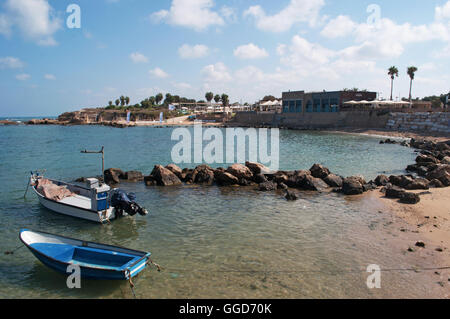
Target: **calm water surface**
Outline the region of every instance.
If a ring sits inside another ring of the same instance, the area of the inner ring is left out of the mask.
[[[31,192],[25,201],[23,197],[30,169],[46,168],[48,176],[71,181],[81,176],[94,176],[101,171],[98,155],[83,155],[78,151],[85,149],[97,150],[104,144],[106,151],[106,167],[118,167],[124,170],[139,170],[148,175],[155,164],[169,165],[171,149],[176,142],[170,140],[172,128],[132,128],[122,129],[88,126],[22,126],[14,127],[0,126],[0,218],[0,245],[2,253],[0,260],[0,298],[128,298],[132,297],[127,283],[83,281],[81,290],[68,290],[65,284],[66,278],[45,267],[24,248],[11,255],[3,255],[3,251],[19,247],[18,230],[25,227],[82,239],[120,245],[152,252],[154,260],[166,268],[160,274],[153,270],[143,272],[136,281],[136,294],[142,298],[263,298],[422,297],[429,293],[428,276],[407,272],[386,273],[383,277],[383,289],[374,291],[366,288],[366,272],[347,272],[375,263],[385,267],[409,266],[415,262],[389,242],[396,240],[389,227],[390,214],[381,214],[379,204],[363,197],[349,198],[335,194],[305,194],[296,202],[286,202],[280,193],[259,193],[250,188],[228,188],[189,186],[166,188],[149,188],[142,184],[123,184],[119,187],[136,193],[139,201],[152,213],[146,217],[128,217],[104,226],[55,214],[42,207]],[[338,134],[280,131],[280,170],[306,169],[315,163],[322,163],[338,174],[346,176],[362,173],[368,180],[381,173],[392,174],[401,173],[406,165],[413,162],[414,154],[411,149],[394,145],[379,145],[379,138]]]

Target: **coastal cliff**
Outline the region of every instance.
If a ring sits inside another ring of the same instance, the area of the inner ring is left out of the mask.
[[[101,125],[124,126],[129,126],[133,124],[125,124],[127,117],[127,110],[118,110],[116,109],[110,110],[102,108],[96,109],[83,109],[79,111],[70,112],[66,112],[58,116],[57,119],[34,119],[25,123],[29,125],[38,125],[43,124],[52,125]],[[178,115],[178,112],[174,111],[160,110],[130,110],[130,122],[139,121],[154,121],[158,119],[162,111],[165,119],[174,117]]]

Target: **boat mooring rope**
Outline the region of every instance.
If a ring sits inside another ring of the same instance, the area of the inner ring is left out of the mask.
[[[320,273],[324,274],[333,275],[351,273],[366,273],[368,269],[357,269],[339,270],[333,271],[311,270],[212,270],[190,269],[182,269],[170,268],[166,270],[169,272],[197,272],[220,273],[260,273],[264,274],[291,273]],[[391,272],[412,271],[416,272],[427,271],[450,270],[450,266],[445,266],[441,267],[407,268],[391,268],[381,269],[381,272]]]
[[[20,245],[22,246],[18,247],[15,249],[11,251],[5,251],[4,254],[7,255],[11,255],[15,253],[15,252],[23,247],[24,247],[24,245]]]
[[[159,265],[160,264],[155,263],[149,258],[147,262],[147,264],[150,264],[156,267],[158,272],[159,272],[163,269],[165,269]]]

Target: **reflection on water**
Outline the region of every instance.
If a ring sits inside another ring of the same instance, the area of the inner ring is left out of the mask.
[[[333,193],[318,194],[305,192],[297,202],[286,202],[280,192],[260,193],[251,188],[187,186],[166,188],[147,187],[142,183],[120,185],[127,191],[136,192],[138,200],[151,212],[147,217],[128,217],[104,226],[55,214],[40,206],[33,194],[29,194],[27,200],[19,199],[24,193],[27,170],[45,166],[53,177],[69,180],[82,176],[91,176],[98,173],[98,161],[77,154],[77,150],[105,145],[107,152],[107,166],[141,170],[149,173],[155,163],[170,163],[170,129],[139,128],[123,130],[97,127],[30,127],[0,128],[0,147],[5,151],[0,154],[1,205],[0,246],[3,252],[19,246],[18,230],[25,227],[92,241],[108,243],[151,252],[154,260],[166,269],[159,274],[154,268],[144,271],[136,280],[136,294],[141,298],[266,298],[417,297],[428,296],[432,291],[427,273],[396,272],[383,274],[382,290],[367,290],[365,268],[374,262],[382,267],[406,267],[420,262],[400,252],[389,224],[390,215],[378,213],[377,203],[363,197],[349,198]],[[321,162],[338,174],[349,175],[364,172],[368,179],[383,171],[401,171],[414,157],[412,150],[394,145],[378,146],[378,139],[342,135],[281,131],[281,169],[309,168],[314,162]],[[25,247],[13,254],[0,257],[0,297],[26,298],[132,298],[127,282],[83,281],[81,290],[66,289],[66,277],[44,267]],[[361,268],[362,272],[341,272]]]

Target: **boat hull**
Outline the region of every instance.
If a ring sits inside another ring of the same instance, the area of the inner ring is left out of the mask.
[[[150,256],[150,253],[135,251],[120,247],[81,241],[60,236],[49,234],[49,242],[59,242],[65,245],[69,245],[83,249],[82,247],[95,247],[103,249],[106,251],[112,252],[112,254],[118,254],[126,252],[132,252],[136,254],[137,261],[125,268],[119,269],[106,268],[96,265],[92,267],[80,265],[73,261],[71,262],[62,261],[50,256],[35,248],[29,235],[22,235],[28,233],[35,233],[25,229],[20,232],[20,239],[40,262],[41,262],[46,266],[62,274],[69,275],[72,273],[67,271],[68,267],[72,265],[78,265],[80,269],[80,275],[82,278],[99,280],[127,280],[134,277],[144,269]],[[36,233],[39,234],[47,234],[45,233]]]
[[[99,223],[104,223],[109,220],[115,218],[114,208],[110,208],[105,211],[96,211],[85,209],[62,203],[57,202],[47,198],[43,196],[33,187],[35,192],[38,197],[40,204],[46,208],[54,212],[65,215],[83,219]]]

